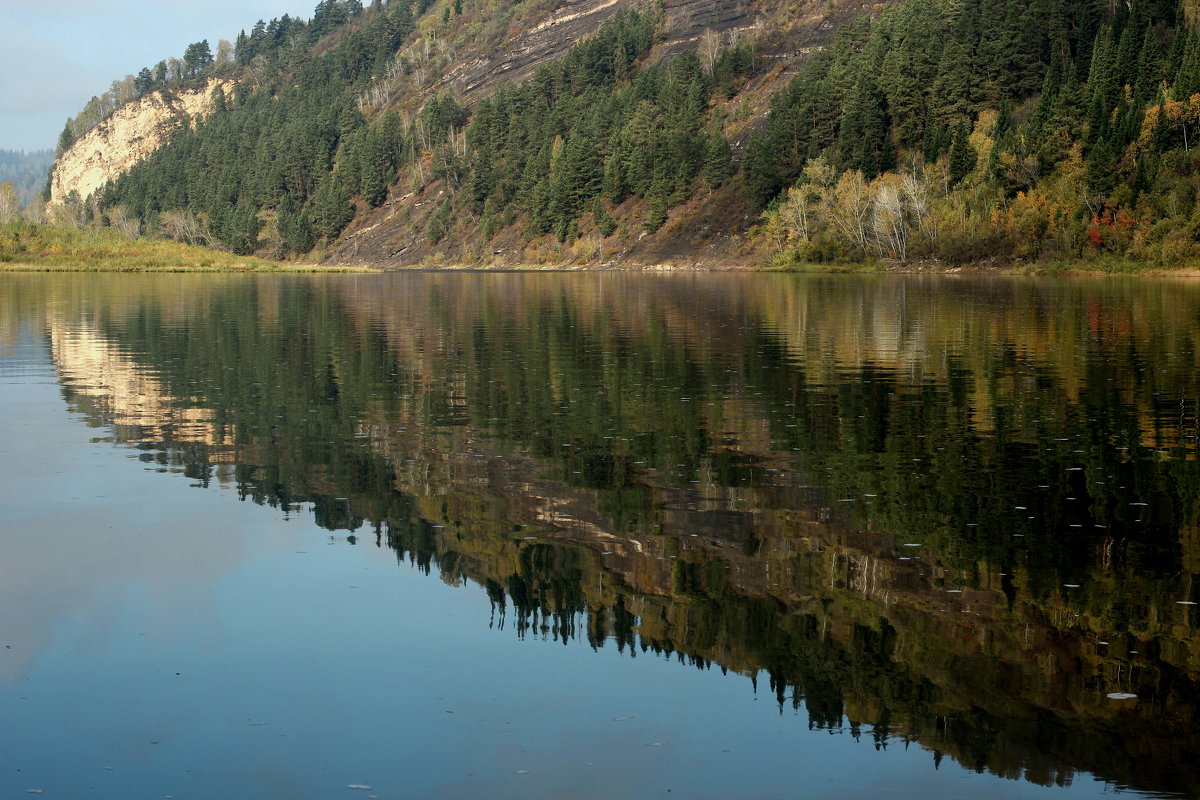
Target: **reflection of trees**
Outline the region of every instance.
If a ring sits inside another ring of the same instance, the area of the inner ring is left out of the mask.
[[[916,740],[971,767],[1051,784],[1083,769],[1138,786],[1196,791],[1200,784],[1185,754],[1195,744],[1197,647],[1189,598],[1200,566],[1197,534],[1195,298],[1142,285],[896,281],[584,278],[491,275],[396,277],[386,293],[365,279],[152,281],[78,294],[61,284],[56,303],[89,324],[131,375],[152,375],[161,424],[123,427],[116,437],[168,455],[194,478],[235,484],[242,497],[288,509],[309,503],[319,524],[330,529],[372,528],[401,557],[450,581],[479,582],[494,602],[494,622],[526,635],[648,652],[761,677],[783,706],[804,705],[812,725]],[[204,437],[175,435],[181,404],[207,429]],[[1104,694],[1119,690],[1139,694],[1135,708],[1118,708]],[[96,394],[67,386],[82,411]]]

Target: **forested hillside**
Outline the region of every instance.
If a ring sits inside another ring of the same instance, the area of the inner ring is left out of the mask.
[[[764,234],[787,261],[931,257],[957,262],[998,257],[1076,259],[1105,254],[1175,266],[1196,255],[1196,159],[1191,146],[1200,112],[1200,36],[1188,22],[1187,5],[1171,0],[1139,0],[1114,5],[1076,0],[1004,0],[956,5],[938,0],[916,0],[841,31],[831,46],[810,59],[786,92],[776,98],[767,124],[748,143],[744,166],[746,189],[758,202],[774,202]]]
[[[688,247],[719,240],[721,258],[793,264],[863,260],[929,261],[1134,259],[1174,267],[1198,255],[1196,124],[1200,117],[1200,36],[1192,26],[1190,0],[908,0],[860,16],[810,3],[758,2],[756,29],[706,33],[661,47],[683,0],[609,11],[605,24],[519,83],[501,83],[478,97],[458,94],[452,77],[467,55],[494,54],[553,4],[422,0],[415,4],[322,0],[310,21],[287,17],[256,25],[214,59],[205,43],[165,76],[146,69],[141,81],[196,82],[219,74],[236,82],[208,115],[114,182],[97,199],[98,218],[140,219],[144,229],[212,243],[242,253],[373,261],[398,266],[419,263],[603,263],[693,259]]]
[[[311,23],[284,19],[238,39],[234,59],[262,73],[258,87],[242,81],[232,97],[220,96],[211,115],[109,186],[99,206],[142,219],[150,229],[183,230],[243,253],[266,249],[277,255],[301,255],[334,242],[355,217],[383,204],[397,187],[418,192],[432,187],[445,197],[419,221],[421,237],[429,246],[466,227],[484,242],[498,229],[519,224],[527,241],[549,233],[560,243],[577,237],[581,215],[590,214],[594,225],[611,234],[617,224],[604,208],[632,197],[646,200],[648,211],[638,223],[653,232],[666,218],[667,209],[691,195],[697,185],[718,186],[730,172],[731,151],[720,130],[711,127],[710,102],[716,93],[726,98],[753,69],[750,48],[743,44],[723,48],[710,44],[704,59],[693,50],[663,63],[646,61],[661,26],[663,11],[620,11],[593,35],[519,85],[505,83],[469,111],[450,90],[434,94],[416,111],[389,95],[406,73],[422,85],[420,55],[397,50],[419,30],[411,6],[396,3],[365,10],[353,3],[323,3]],[[329,36],[323,11],[343,9],[339,32]]]

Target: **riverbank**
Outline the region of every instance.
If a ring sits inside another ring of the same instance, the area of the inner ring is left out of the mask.
[[[966,274],[1074,276],[1200,277],[1200,265],[1173,268],[1106,257],[1073,261],[1013,261],[997,259],[957,264],[928,259],[906,261],[874,260],[861,262],[756,264],[750,259],[684,258],[676,261],[652,264],[618,261],[589,264],[585,263],[479,265],[424,263],[407,267],[375,267],[363,264],[282,262],[159,239],[131,239],[110,228],[76,230],[20,221],[0,226],[0,272],[299,272],[370,273],[394,271],[563,272],[574,271],[683,272],[740,272],[852,274]]]
[[[935,259],[915,259],[906,261],[884,260],[873,260],[861,262],[845,262],[772,265],[765,269],[772,272],[805,274],[908,274],[977,275],[981,274],[1006,275],[1095,277],[1106,276],[1175,277],[1200,277],[1200,263],[1167,268],[1159,264],[1102,256],[1094,258],[1071,260],[1022,261],[997,258],[963,263],[949,263]]]
[[[231,253],[167,240],[142,238],[131,239],[110,228],[78,230],[19,221],[0,226],[0,271],[43,272],[372,272],[370,268],[287,263]]]

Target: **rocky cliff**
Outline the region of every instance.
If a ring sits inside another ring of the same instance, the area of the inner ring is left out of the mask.
[[[191,124],[194,119],[206,115],[211,108],[214,88],[228,93],[233,83],[211,79],[201,89],[173,92],[156,91],[123,106],[73,144],[56,162],[50,185],[51,203],[62,203],[74,190],[82,200],[86,200],[109,180],[125,172],[132,166],[158,149],[180,125]]]

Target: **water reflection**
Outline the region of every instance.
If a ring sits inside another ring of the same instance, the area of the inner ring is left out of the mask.
[[[873,739],[878,748],[916,742],[969,768],[1050,785],[1089,771],[1119,786],[1198,794],[1200,607],[1200,475],[1196,463],[1200,288],[1185,283],[739,276],[461,275],[313,278],[0,276],[0,348],[22,336],[13,319],[43,330],[70,405],[148,463],[289,511],[310,507],[317,523],[365,544],[378,544],[450,582],[480,584],[492,599],[492,624],[529,636],[665,656],[750,676],[784,708],[804,708],[811,725]]]

